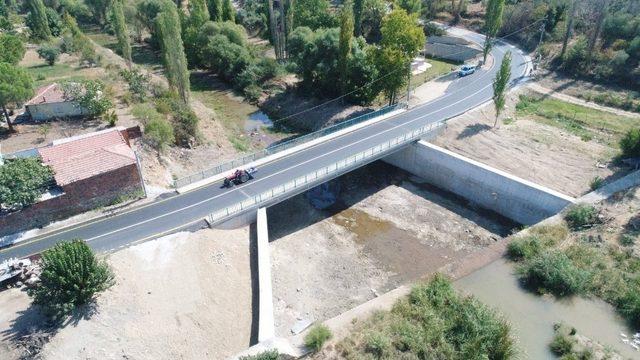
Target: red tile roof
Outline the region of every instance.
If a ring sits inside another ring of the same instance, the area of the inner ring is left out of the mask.
[[[58,185],[62,186],[136,163],[135,154],[125,140],[119,129],[107,130],[56,141],[49,146],[38,149],[44,164],[51,166],[55,173],[54,177]]]
[[[36,92],[37,95],[27,102],[25,105],[34,105],[48,103],[58,103],[67,101],[64,97],[64,92],[60,85],[55,83],[39,88]]]

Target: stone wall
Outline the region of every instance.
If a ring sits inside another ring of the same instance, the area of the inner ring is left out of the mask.
[[[64,219],[89,210],[113,204],[119,199],[136,194],[144,194],[136,165],[133,164],[122,168],[69,184],[63,188],[64,193],[56,197],[41,201],[19,211],[0,216],[0,236],[4,236],[34,228],[44,226],[52,222]]]

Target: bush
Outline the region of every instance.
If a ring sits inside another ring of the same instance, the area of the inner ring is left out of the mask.
[[[125,69],[121,71],[121,75],[125,80],[128,84],[129,90],[134,96],[137,101],[141,102],[145,100],[149,91],[150,75],[141,73],[140,69],[134,68],[136,69],[130,70]]]
[[[572,353],[573,345],[573,340],[566,335],[560,333],[556,333],[550,345],[549,344],[550,348],[554,354],[560,356]]]
[[[626,290],[624,294],[620,297],[616,303],[618,311],[619,311],[621,315],[635,327],[640,327],[640,284],[637,283],[636,279],[636,283],[629,286]]]
[[[598,176],[597,176],[593,178],[590,183],[590,189],[593,191],[597,190],[599,188],[603,185],[604,181],[605,180]]]
[[[0,209],[18,210],[28,206],[36,202],[39,198],[53,182],[53,172],[51,168],[42,164],[39,158],[18,158],[6,161],[4,165],[0,166]]]
[[[315,351],[319,351],[322,347],[325,342],[330,339],[332,335],[330,329],[326,326],[322,324],[318,324],[313,327],[306,335],[304,339],[305,346]]]
[[[625,136],[621,139],[619,144],[622,152],[622,156],[627,158],[632,157],[640,157],[640,128],[638,129],[633,129],[627,132]]]
[[[571,206],[565,215],[565,219],[567,223],[572,230],[578,230],[590,227],[598,223],[599,223],[598,210],[594,206],[587,204],[576,204]]]
[[[34,288],[28,290],[28,294],[33,298],[33,303],[42,307],[46,314],[58,320],[62,319],[77,307],[91,302],[96,294],[110,287],[114,282],[114,276],[107,264],[98,260],[90,248],[84,241],[77,239],[76,240],[60,242],[42,254],[42,272],[40,276],[40,283]]]
[[[111,100],[105,95],[105,86],[103,82],[99,80],[85,80],[81,82],[65,82],[61,84],[63,89],[65,98],[74,100],[90,114],[94,116],[99,116],[104,114],[114,106]]]
[[[256,355],[248,356],[244,356],[240,357],[240,360],[276,360],[280,359],[280,356],[277,350],[270,350],[268,351],[262,352]]]
[[[519,261],[524,259],[528,259],[537,255],[543,250],[543,246],[538,238],[534,236],[528,236],[526,237],[517,238],[510,242],[507,247],[507,255],[511,260],[515,261]]]
[[[576,267],[569,257],[561,251],[549,251],[533,258],[520,265],[517,270],[519,276],[524,283],[528,286],[539,291],[547,291],[559,296],[564,296],[582,293],[585,291],[585,287],[590,278],[589,273]]]
[[[636,238],[636,237],[630,234],[623,234],[620,238],[620,240],[619,241],[621,245],[626,246],[632,246],[635,244]]]
[[[173,142],[175,138],[173,128],[169,122],[164,119],[159,118],[155,118],[146,123],[144,130],[145,137],[151,144],[159,152],[163,151],[167,145]]]
[[[384,334],[375,331],[370,333],[366,336],[365,345],[365,350],[369,353],[373,354],[376,358],[382,358],[388,356],[392,348],[392,344],[390,338]]]
[[[156,110],[163,114],[170,114],[172,118],[172,123],[174,131],[175,143],[180,146],[186,147],[190,147],[197,141],[198,133],[198,118],[188,105],[183,102],[175,93],[166,92],[156,99]]]
[[[37,51],[39,57],[45,60],[49,66],[53,66],[58,59],[61,51],[58,46],[51,44],[47,43],[40,46]]]

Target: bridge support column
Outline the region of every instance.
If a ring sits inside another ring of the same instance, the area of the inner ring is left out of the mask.
[[[258,264],[259,298],[259,312],[258,335],[258,341],[261,342],[275,337],[275,324],[273,308],[270,253],[270,249],[268,232],[266,208],[260,208],[257,212],[257,242]]]

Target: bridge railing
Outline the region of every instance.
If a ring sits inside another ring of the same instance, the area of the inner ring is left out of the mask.
[[[396,147],[401,146],[419,139],[420,137],[445,125],[445,122],[437,122],[426,125],[363,151],[318,170],[309,173],[294,179],[286,183],[270,189],[258,195],[251,197],[240,202],[217,211],[207,216],[207,219],[210,224],[221,222],[241,213],[246,210],[257,206],[295,189],[306,188],[317,185],[319,181],[329,177],[333,174],[354,166],[359,163],[365,163],[375,157]]]
[[[237,168],[257,160],[307,142],[335,132],[354,125],[391,112],[403,106],[403,104],[394,104],[351,119],[339,123],[309,134],[297,137],[293,139],[276,144],[259,151],[215,166],[185,177],[174,180],[174,187],[179,188]]]

